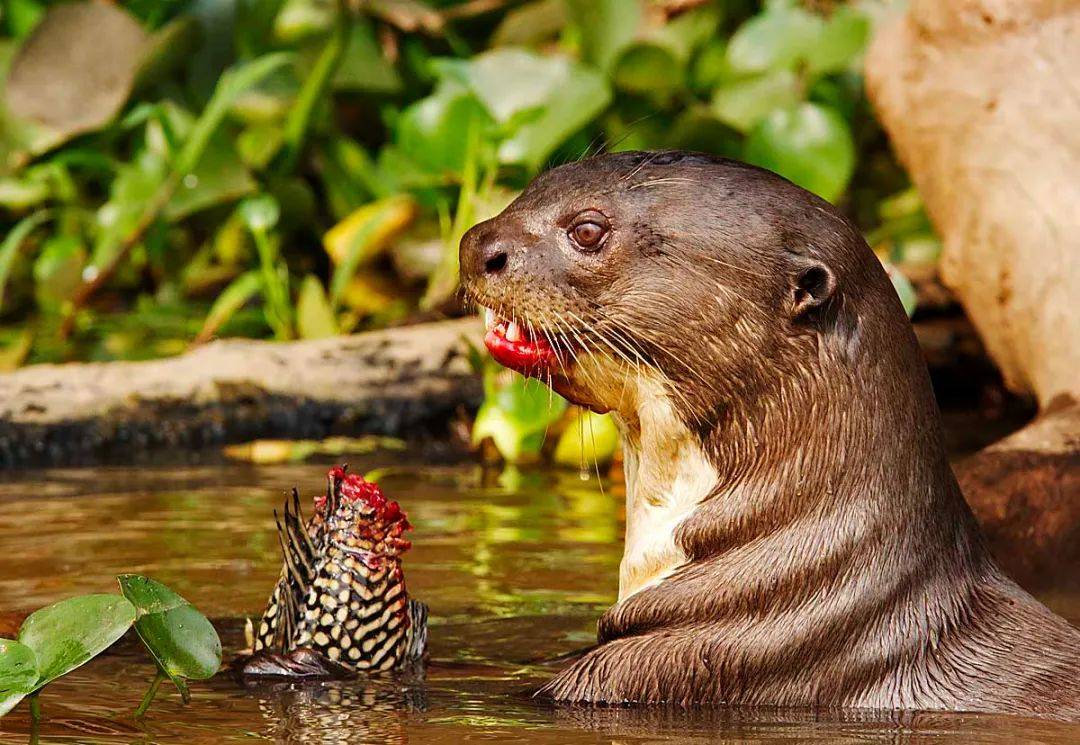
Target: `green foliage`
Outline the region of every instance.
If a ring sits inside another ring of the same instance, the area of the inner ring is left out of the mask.
[[[478,413],[472,431],[473,443],[478,444],[490,438],[502,456],[509,462],[516,462],[537,457],[540,453],[548,427],[558,420],[567,406],[566,402],[537,381],[503,370],[490,361],[484,368],[485,401]]]
[[[455,308],[457,242],[470,225],[493,214],[542,168],[600,149],[687,147],[742,158],[771,168],[847,210],[904,272],[904,258],[937,240],[915,216],[888,217],[877,204],[908,187],[866,106],[858,67],[872,24],[858,4],[819,14],[792,0],[730,3],[714,0],[674,14],[644,0],[530,0],[492,8],[457,2],[349,3],[332,0],[259,0],[96,3],[95,30],[73,27],[54,3],[12,0],[0,22],[0,75],[6,90],[12,66],[54,79],[71,96],[71,121],[41,121],[31,75],[15,76],[14,97],[0,95],[0,339],[10,340],[4,361],[132,358],[174,353],[215,336],[314,338],[382,325],[418,310]],[[56,55],[20,55],[32,33],[56,45],[93,37],[101,57],[85,70],[69,70]],[[90,73],[98,68],[118,71],[106,88]],[[109,54],[136,41],[140,52],[119,60]],[[100,98],[93,120],[83,115]]]
[[[154,580],[136,575],[122,575],[118,578],[124,595],[96,594],[69,598],[36,611],[24,620],[16,640],[0,639],[0,716],[14,708],[23,697],[34,695],[47,684],[84,664],[111,646],[133,625],[157,664],[160,673],[172,679],[187,700],[186,679],[205,679],[216,673],[221,663],[221,643],[210,622],[184,599]],[[149,697],[139,709],[149,704]]]
[[[24,113],[34,109],[34,88],[17,81],[14,112],[0,100],[0,227],[0,367],[28,360],[139,358],[174,353],[219,335],[321,338],[398,319],[412,310],[453,308],[457,281],[457,243],[469,226],[499,211],[532,176],[551,163],[575,158],[599,148],[697,148],[763,165],[842,207],[867,231],[910,314],[917,298],[905,271],[935,263],[941,248],[915,194],[886,148],[865,101],[859,67],[872,22],[860,4],[818,14],[796,1],[708,2],[671,16],[642,0],[532,0],[470,17],[467,4],[407,2],[396,9],[326,0],[179,1],[166,4],[133,0],[93,12],[124,38],[100,39],[102,69],[120,70],[106,89],[85,91],[105,101],[91,122],[73,105],[71,121],[38,121]],[[537,383],[489,373],[484,374],[488,400],[477,417],[474,440],[490,439],[510,461],[535,457],[566,405]],[[53,76],[76,96],[93,70],[73,71],[43,55],[19,55],[32,32],[61,44],[87,36],[38,0],[12,0],[0,22],[0,71],[6,88],[12,64]],[[570,466],[609,458],[616,438],[610,418],[568,413],[551,457]],[[120,60],[108,57],[110,48],[143,38],[142,53]]]
[[[118,576],[121,591],[137,610],[138,614],[135,623],[136,632],[153,657],[159,668],[179,689],[185,701],[189,698],[186,679],[205,679],[213,676],[220,667],[222,656],[220,639],[212,625],[202,614],[183,598],[165,586],[149,578],[130,574]]]
[[[99,594],[76,597],[61,601],[31,614],[21,626],[17,640],[34,652],[38,675],[33,690],[37,690],[57,678],[84,664],[107,648],[124,634],[135,620],[135,608],[125,599],[116,595]]]

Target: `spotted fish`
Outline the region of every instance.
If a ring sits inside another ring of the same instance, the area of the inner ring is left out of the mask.
[[[388,671],[424,658],[427,638],[427,606],[408,597],[400,556],[412,546],[404,536],[412,527],[397,502],[387,499],[377,485],[340,467],[329,471],[326,495],[315,499],[313,517],[305,523],[295,489],[276,522],[284,561],[281,576],[272,593],[253,639],[254,656],[245,671],[278,674],[306,674],[315,667],[310,662],[321,657],[348,671]]]

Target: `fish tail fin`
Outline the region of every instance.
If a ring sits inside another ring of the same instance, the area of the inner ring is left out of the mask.
[[[423,603],[414,599],[409,599],[407,606],[409,625],[406,637],[406,645],[405,660],[411,661],[422,659],[426,656],[428,635],[428,607]]]

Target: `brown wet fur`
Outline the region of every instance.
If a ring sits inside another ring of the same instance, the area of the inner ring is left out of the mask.
[[[1080,719],[1080,632],[1032,598],[997,568],[946,459],[938,411],[915,337],[889,280],[857,230],[832,206],[773,174],[732,161],[671,152],[611,154],[556,168],[540,176],[504,213],[472,229],[461,242],[461,268],[466,289],[476,300],[585,349],[612,343],[612,369],[621,364],[616,345],[636,361],[621,372],[632,389],[643,365],[662,380],[671,402],[717,473],[716,484],[677,528],[674,539],[687,560],[662,579],[620,600],[599,620],[599,646],[556,676],[541,693],[566,702],[761,705],[979,711]],[[568,363],[551,381],[559,391],[598,410],[614,410],[633,431],[633,406]],[[580,252],[567,242],[567,225],[582,209],[601,210],[613,227],[599,252]],[[495,272],[485,260],[500,251],[509,257]]]

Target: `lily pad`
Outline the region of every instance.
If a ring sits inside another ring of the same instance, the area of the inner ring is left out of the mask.
[[[182,679],[205,679],[214,675],[221,666],[221,643],[217,633],[208,619],[186,600],[166,586],[152,579],[138,575],[128,574],[117,577],[124,596],[139,610],[135,625],[137,633],[161,669],[183,692],[186,688]]]
[[[32,649],[14,640],[0,639],[0,717],[10,711],[21,699],[34,690],[38,675],[36,657]]]
[[[37,660],[38,678],[32,690],[39,689],[53,680],[79,667],[109,647],[123,635],[135,620],[136,609],[128,600],[113,594],[94,594],[64,600],[34,612],[23,623],[18,636],[18,641],[32,650]]]

